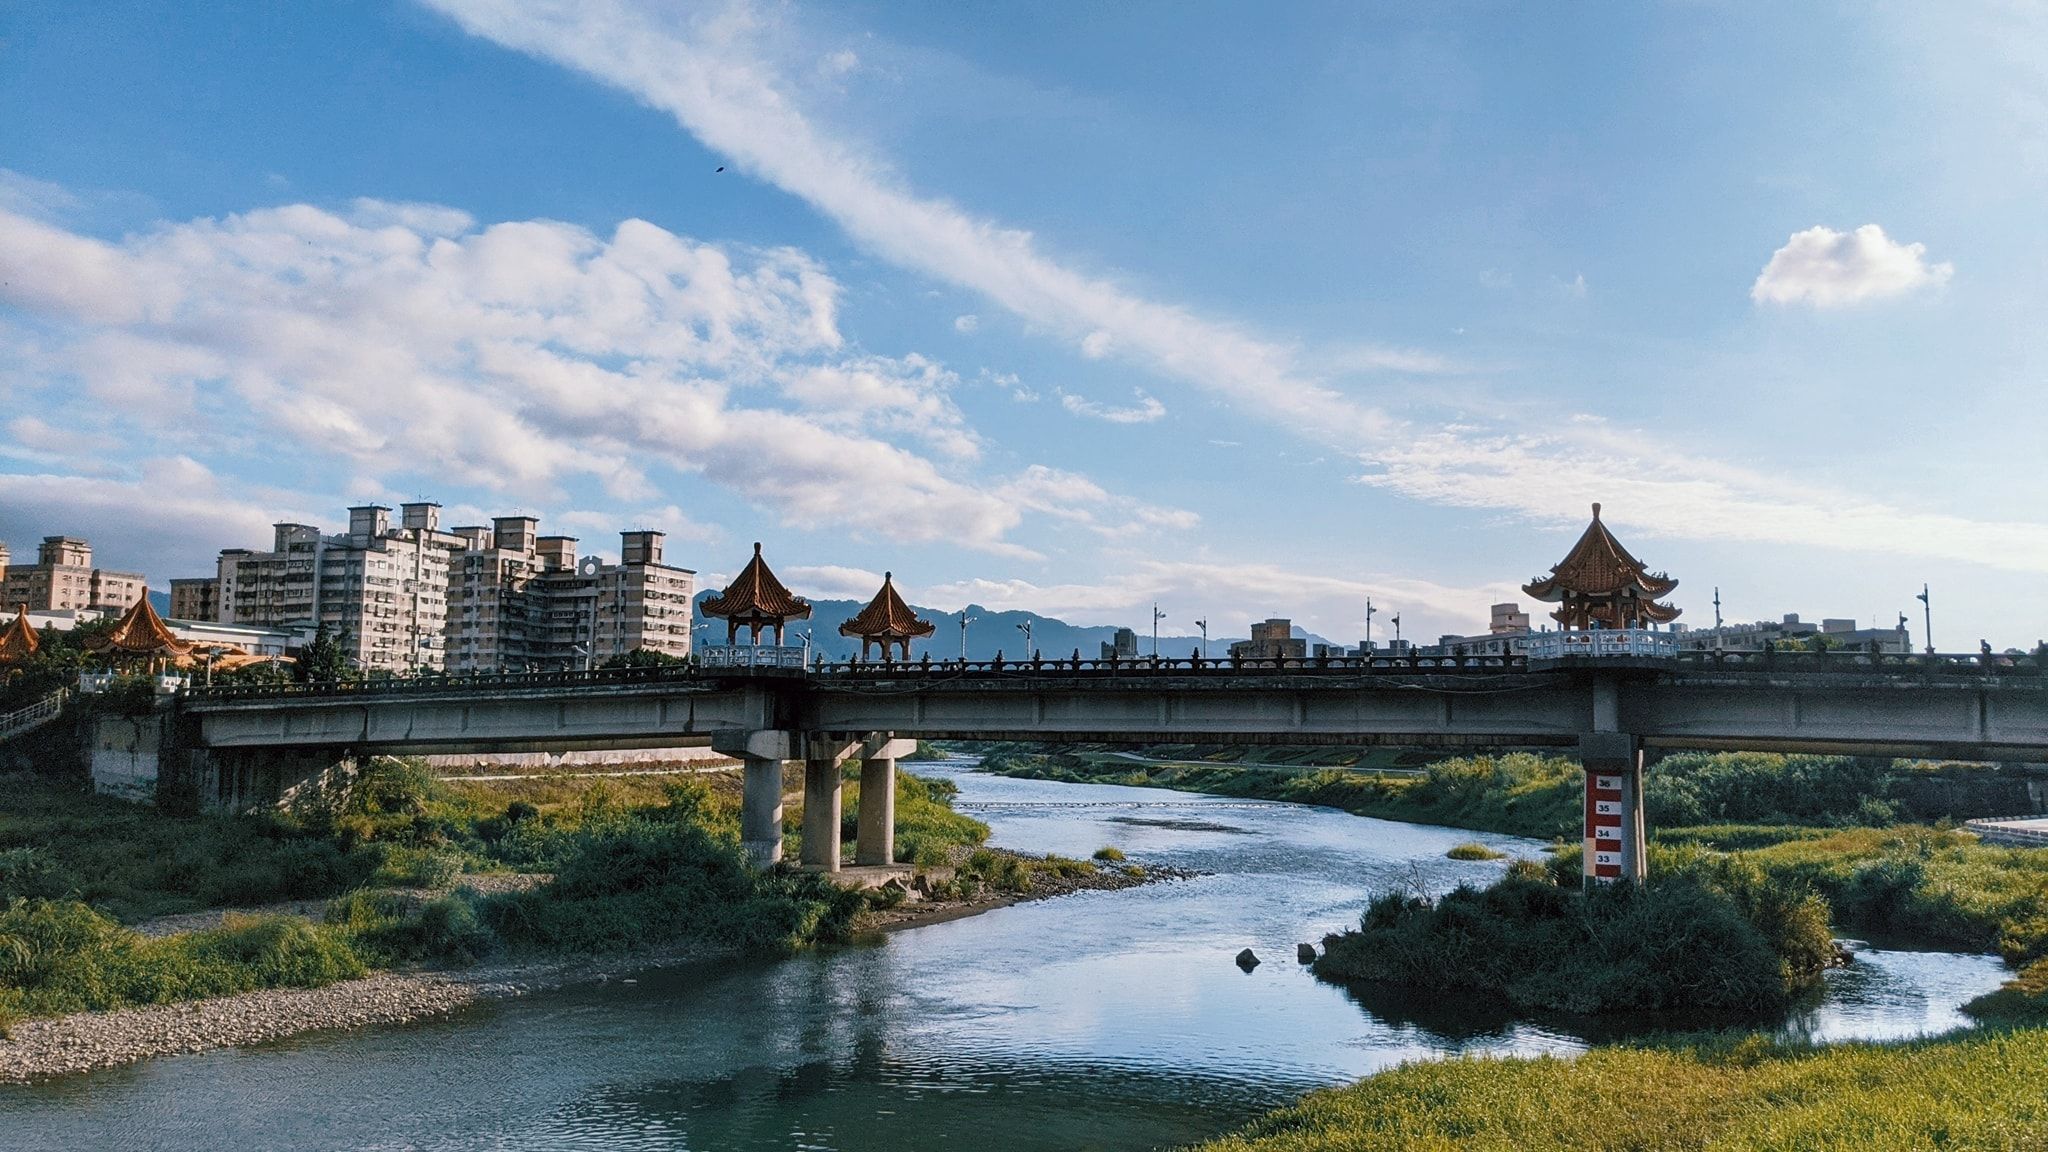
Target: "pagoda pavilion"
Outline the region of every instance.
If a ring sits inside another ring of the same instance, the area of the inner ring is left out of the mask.
[[[728,622],[728,644],[736,643],[737,633],[742,626],[750,628],[752,642],[758,646],[763,628],[773,628],[776,646],[782,645],[785,625],[789,620],[808,619],[813,609],[809,602],[791,593],[773,574],[763,560],[760,543],[756,542],[752,559],[742,572],[717,596],[705,599],[699,606],[704,616],[725,618]]]
[[[1592,504],[1592,521],[1565,559],[1551,569],[1551,574],[1522,586],[1524,593],[1539,601],[1560,605],[1551,615],[1566,630],[1642,628],[1675,620],[1682,610],[1658,600],[1675,589],[1679,582],[1662,573],[1652,573],[1620,544],[1600,519],[1601,504]]]
[[[153,668],[161,664],[175,666],[186,663],[196,646],[171,634],[145,594],[123,615],[110,632],[87,638],[84,644],[88,651],[126,662],[145,662]]]
[[[930,621],[916,617],[893,586],[893,573],[885,573],[884,583],[870,602],[853,618],[841,624],[838,631],[843,636],[862,639],[862,660],[866,659],[871,645],[880,644],[884,662],[889,661],[892,645],[901,645],[903,660],[909,662],[911,639],[932,636],[936,626]]]
[[[4,629],[0,629],[0,666],[17,665],[24,662],[38,650],[40,641],[35,631],[28,622],[26,606],[21,606],[17,615]]]

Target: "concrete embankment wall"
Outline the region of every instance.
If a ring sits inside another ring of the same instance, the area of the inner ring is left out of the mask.
[[[555,770],[624,769],[667,766],[713,766],[733,764],[738,762],[707,747],[679,747],[646,749],[581,751],[562,753],[541,752],[443,755],[432,755],[419,758],[437,771],[450,775],[475,772],[508,771],[530,772]]]

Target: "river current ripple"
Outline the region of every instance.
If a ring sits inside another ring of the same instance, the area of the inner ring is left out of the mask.
[[[1355,817],[1334,810],[1131,788],[1004,779],[954,760],[913,769],[957,780],[961,807],[994,826],[996,844],[1081,857],[1112,844],[1137,861],[1197,870],[1202,876],[1117,892],[1086,892],[896,934],[882,941],[779,961],[728,963],[665,971],[491,1005],[420,1025],[301,1037],[258,1048],[171,1058],[38,1086],[0,1088],[0,1148],[692,1149],[713,1152],[794,1149],[910,1152],[1150,1149],[1204,1139],[1311,1088],[1344,1082],[1398,1062],[1461,1053],[1568,1052],[1588,1043],[1570,1024],[1507,1019],[1420,998],[1348,992],[1316,981],[1294,962],[1295,945],[1354,923],[1371,895],[1398,885],[1431,892],[1495,877],[1504,864],[1446,860],[1450,846],[1473,839],[1521,856],[1539,853],[1536,841]],[[1903,1037],[1964,1026],[1956,1007],[2004,978],[1994,957],[1864,949],[1853,967],[1831,975],[1826,1000],[1784,1023],[1784,1032],[1824,1039]],[[1248,946],[1266,962],[1246,974],[1231,959]]]

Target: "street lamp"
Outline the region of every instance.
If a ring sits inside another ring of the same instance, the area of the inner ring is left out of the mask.
[[[1207,657],[1208,630],[1209,624],[1205,617],[1195,622],[1201,634],[1201,656],[1205,661]]]
[[[968,625],[979,618],[967,614],[963,611],[960,621],[961,645],[961,660],[964,666],[968,659]]]
[[[1931,655],[1935,653],[1936,649],[1932,643],[1931,626],[1931,604],[1929,587],[1923,582],[1923,591],[1915,597],[1922,602],[1925,616],[1925,628],[1926,652]]]
[[[1391,622],[1394,626],[1395,632],[1394,646],[1397,654],[1401,651],[1401,616],[1397,613],[1391,617]]]
[[[1369,596],[1366,603],[1365,618],[1366,624],[1364,646],[1366,651],[1369,655],[1373,648],[1371,636],[1372,620],[1377,611]]]
[[[1158,624],[1166,615],[1159,607],[1155,600],[1152,609],[1152,657],[1156,661],[1158,657]]]
[[[1030,659],[1034,652],[1032,640],[1032,621],[1028,618],[1015,626],[1023,633],[1025,640],[1025,658]]]

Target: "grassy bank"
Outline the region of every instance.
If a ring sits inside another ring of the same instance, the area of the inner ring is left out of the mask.
[[[2048,1147],[2048,1097],[2039,1076],[2048,1063],[2048,1032],[2023,1030],[1895,1046],[1847,1044],[1818,1049],[1774,1045],[1756,1038],[1671,1048],[1604,1048],[1573,1058],[1497,1059],[1472,1058],[1403,1066],[1340,1089],[1318,1092],[1233,1134],[1201,1146],[1200,1152],[1488,1152],[1634,1152],[1716,1152],[1904,1152],[1923,1149],[2012,1150]]]
[[[485,956],[540,957],[701,944],[774,952],[845,938],[866,899],[805,872],[746,868],[738,843],[738,783],[727,775],[603,779],[550,777],[484,782],[442,782],[416,762],[378,759],[345,790],[289,811],[246,817],[174,817],[149,807],[75,793],[54,782],[23,774],[0,790],[0,1029],[9,1019],[159,1003],[272,987],[312,987],[398,964],[463,964]],[[986,840],[987,827],[950,809],[951,785],[898,775],[898,840],[915,855],[939,855]],[[220,929],[147,939],[121,922],[206,908],[334,897],[321,923],[286,917],[234,918]],[[522,890],[482,892],[461,884],[465,874],[544,873],[545,881]],[[964,882],[1000,884],[1006,875],[999,862],[964,870]]]

